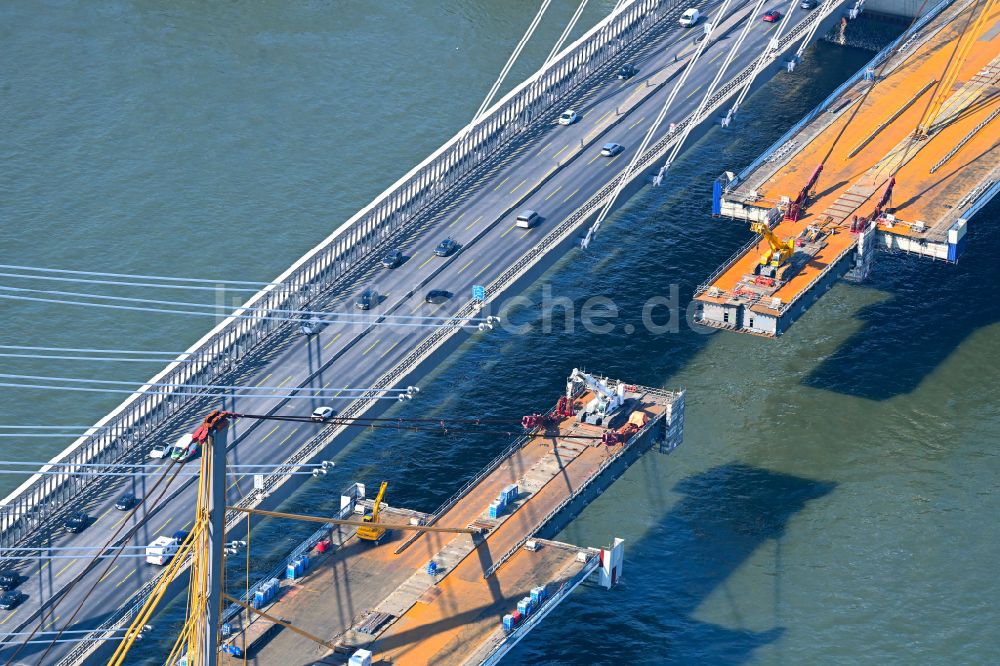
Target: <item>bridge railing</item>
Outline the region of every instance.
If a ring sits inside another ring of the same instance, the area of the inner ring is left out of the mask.
[[[263,317],[280,315],[279,310],[298,310],[369,256],[457,184],[473,174],[535,121],[551,111],[559,102],[638,40],[678,5],[681,0],[631,0],[596,25],[552,61],[507,94],[474,123],[469,125],[365,207],[229,316],[148,383],[208,385],[258,349],[262,343],[287,324]],[[161,390],[154,392],[146,384],[51,461],[60,464],[115,463],[151,444],[146,438],[197,399]],[[100,480],[98,476],[74,476],[72,467],[45,467],[8,496],[0,506],[0,546],[13,546],[33,535],[48,517]]]

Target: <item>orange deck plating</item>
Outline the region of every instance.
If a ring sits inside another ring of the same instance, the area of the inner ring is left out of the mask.
[[[786,303],[794,299],[824,268],[838,260],[854,246],[855,236],[849,233],[850,213],[844,222],[827,219],[823,213],[853,186],[865,187],[867,198],[851,213],[862,216],[871,213],[893,174],[897,181],[890,206],[896,218],[905,223],[881,230],[892,234],[915,235],[907,223],[923,222],[940,237],[944,231],[933,227],[942,224],[950,210],[997,166],[998,147],[996,120],[973,136],[955,155],[932,175],[930,169],[997,108],[997,85],[982,87],[956,119],[925,141],[907,144],[933,94],[933,85],[853,157],[847,156],[930,82],[941,78],[954,46],[972,11],[967,7],[906,57],[904,62],[876,84],[857,109],[849,106],[838,119],[815,136],[771,176],[755,187],[760,199],[745,204],[771,209],[785,196],[793,198],[819,163],[825,166],[806,214],[798,222],[783,221],[773,229],[779,238],[796,236],[809,225],[824,226],[831,232],[826,246],[794,277],[772,294]],[[997,59],[1000,30],[1000,10],[994,10],[984,23],[958,76],[954,92]],[[710,285],[729,293],[753,270],[764,245],[758,244]],[[894,173],[878,165],[898,145],[908,144],[909,159]],[[846,101],[860,99],[867,84],[859,83],[829,106],[835,109]],[[809,127],[824,122],[822,115],[798,134],[809,136]],[[702,301],[726,302],[728,296],[713,298],[703,294]],[[777,313],[758,303],[754,311]]]

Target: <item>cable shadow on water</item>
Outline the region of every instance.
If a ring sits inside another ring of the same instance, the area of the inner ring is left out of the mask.
[[[763,631],[727,627],[695,619],[700,606],[767,542],[782,539],[791,519],[813,501],[832,493],[835,483],[789,475],[733,461],[684,478],[672,489],[683,496],[641,540],[626,544],[623,585],[610,592],[597,588],[573,595],[512,652],[511,663],[559,664],[743,664],[751,659],[755,650],[778,640],[786,629],[779,625]],[[580,629],[567,632],[568,620]],[[602,595],[616,595],[609,601]]]
[[[868,285],[890,293],[890,298],[863,308],[856,315],[863,325],[833,353],[822,361],[803,381],[806,386],[873,400],[885,400],[911,393],[975,331],[1000,321],[1000,305],[993,292],[996,282],[996,257],[1000,249],[1000,239],[992,223],[1000,213],[1000,202],[995,201],[981,210],[970,224],[966,240],[968,251],[957,265],[934,262],[921,258],[878,255]]]

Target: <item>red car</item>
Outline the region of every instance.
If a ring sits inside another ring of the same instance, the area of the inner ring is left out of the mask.
[[[763,15],[762,20],[766,22],[774,23],[778,21],[782,18],[782,13],[778,10],[774,9],[767,12]]]

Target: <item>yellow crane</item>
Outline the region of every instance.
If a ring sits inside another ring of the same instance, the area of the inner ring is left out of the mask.
[[[795,241],[793,237],[783,241],[779,240],[765,222],[751,222],[751,231],[761,235],[768,243],[768,250],[760,255],[759,262],[761,269],[768,267],[776,269],[786,263],[795,250]]]
[[[381,505],[388,483],[387,481],[383,481],[374,502],[372,514],[363,516],[363,521],[368,524],[357,529],[356,533],[359,539],[373,542],[378,545],[385,535],[387,530],[383,527],[378,526]]]

